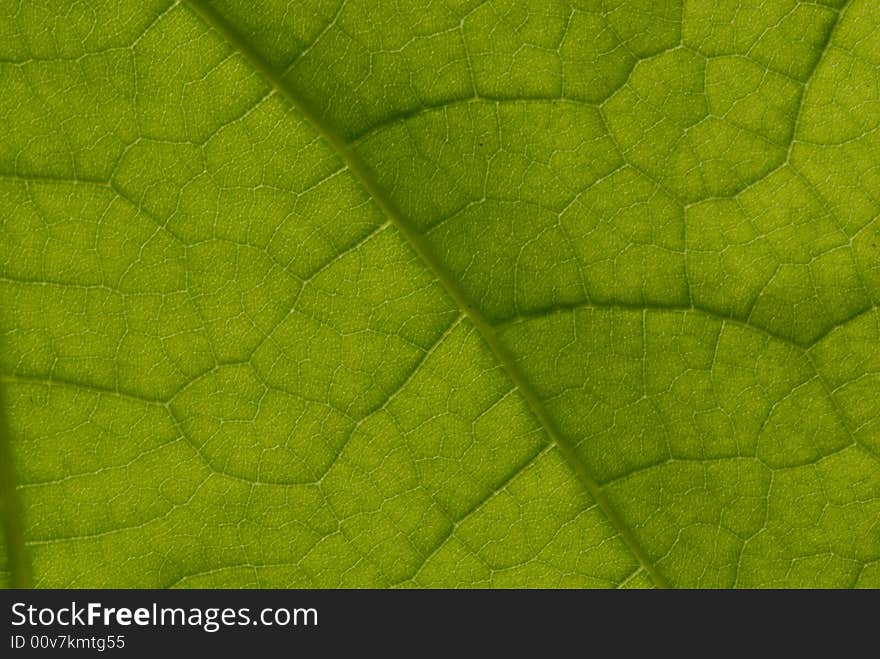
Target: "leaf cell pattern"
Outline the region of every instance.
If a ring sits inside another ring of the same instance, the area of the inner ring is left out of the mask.
[[[0,7],[0,306],[2,583],[54,587],[880,587],[880,5],[872,0],[400,0],[141,0],[1,2]]]

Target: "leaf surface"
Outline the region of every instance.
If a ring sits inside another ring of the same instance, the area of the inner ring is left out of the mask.
[[[23,3],[0,2],[0,297],[4,580],[47,587],[664,587],[880,587],[880,5],[871,1],[509,0],[391,3],[374,0],[169,0]]]

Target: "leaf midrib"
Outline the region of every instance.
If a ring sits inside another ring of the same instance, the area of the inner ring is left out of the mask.
[[[577,452],[573,443],[564,436],[546,410],[542,402],[493,327],[478,309],[471,304],[456,280],[436,256],[421,234],[416,231],[374,176],[367,166],[330,124],[310,108],[284,77],[282,73],[275,70],[237,30],[205,0],[187,0],[184,4],[211,28],[215,30],[257,70],[302,116],[333,149],[376,204],[402,235],[412,249],[478,331],[487,346],[504,369],[549,437],[557,447],[583,487],[594,500],[630,550],[658,588],[667,588],[670,584],[653,563],[631,530],[611,504],[601,486]]]

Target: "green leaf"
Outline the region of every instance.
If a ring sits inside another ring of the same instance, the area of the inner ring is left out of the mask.
[[[0,363],[3,393],[0,456],[5,581],[44,587],[668,586],[679,587],[880,586],[880,4],[871,0],[467,0],[391,3],[378,0],[128,0],[25,2],[0,1]]]

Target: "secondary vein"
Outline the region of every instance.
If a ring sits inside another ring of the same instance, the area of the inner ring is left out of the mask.
[[[656,587],[663,588],[669,587],[669,583],[656,567],[633,533],[613,506],[570,440],[560,431],[510,352],[480,310],[471,304],[455,279],[436,255],[422,235],[416,231],[348,142],[340,136],[330,124],[303,101],[281,72],[274,69],[238,31],[232,24],[205,0],[187,0],[186,4],[209,26],[221,34],[306,120],[335,151],[363,187],[474,326],[519,391],[551,440],[555,443],[579,481],[598,505],[632,553],[650,576]]]
[[[13,588],[30,588],[32,584],[32,574],[30,561],[25,540],[21,510],[17,489],[17,482],[10,441],[11,435],[7,418],[2,384],[0,384],[0,516],[2,520],[3,534],[11,577],[10,584]]]

